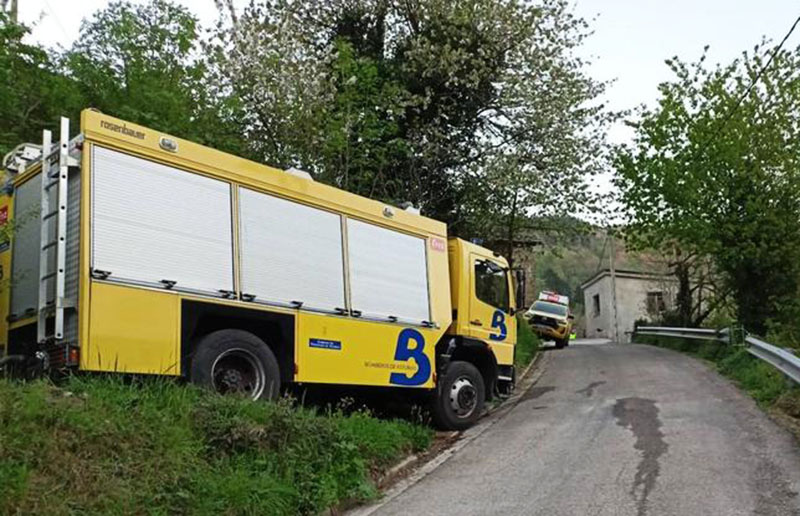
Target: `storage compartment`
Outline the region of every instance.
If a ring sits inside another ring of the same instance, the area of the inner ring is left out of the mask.
[[[180,300],[177,293],[94,282],[91,286],[91,305],[89,327],[89,343],[81,348],[81,367],[86,370],[116,372],[177,375],[181,373],[181,364],[179,328],[180,314]]]
[[[363,316],[388,320],[397,320],[419,324],[430,320],[430,314],[425,239],[413,236],[369,223],[348,219],[347,224],[351,298],[353,309],[361,312]]]
[[[160,286],[169,281],[176,290],[191,291],[219,295],[220,291],[233,291],[231,188],[229,183],[97,146],[93,146],[92,247],[92,267],[110,280]]]
[[[303,309],[333,312],[345,306],[344,269],[343,261],[341,216],[330,212],[241,187],[239,197],[240,213],[241,277],[243,293],[256,296],[255,301],[288,305],[301,303]]]

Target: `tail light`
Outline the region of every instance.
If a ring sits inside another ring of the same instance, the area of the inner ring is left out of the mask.
[[[70,347],[68,353],[68,357],[69,365],[77,365],[79,362],[79,349],[74,347]]]

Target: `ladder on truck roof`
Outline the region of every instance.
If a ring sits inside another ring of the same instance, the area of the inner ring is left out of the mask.
[[[68,190],[69,166],[77,166],[77,160],[69,155],[69,119],[62,116],[60,124],[59,147],[55,152],[52,148],[52,133],[48,130],[43,130],[41,184],[40,247],[37,334],[37,342],[59,341],[64,338],[64,329],[65,311],[68,303],[65,297],[65,284]],[[48,283],[51,279],[55,281],[54,298],[49,302]],[[47,319],[54,314],[54,323],[52,333],[48,333]],[[50,267],[50,254],[55,250],[54,268]],[[55,154],[58,159],[52,159]]]

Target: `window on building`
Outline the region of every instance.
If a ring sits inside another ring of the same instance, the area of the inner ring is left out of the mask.
[[[646,308],[648,313],[653,314],[658,314],[664,312],[666,309],[666,307],[664,299],[664,295],[662,291],[652,291],[647,293]]]
[[[601,309],[600,301],[600,297],[599,294],[595,294],[592,299],[593,299],[593,314],[595,317],[600,315]]]

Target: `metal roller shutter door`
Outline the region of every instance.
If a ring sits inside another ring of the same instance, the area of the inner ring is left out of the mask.
[[[351,297],[353,309],[361,311],[364,316],[385,319],[396,318],[418,324],[430,319],[425,239],[348,218],[347,225]]]
[[[273,196],[241,188],[239,198],[240,210],[241,272],[243,293],[256,295],[256,301],[283,304],[302,302],[302,308],[334,312],[336,308],[345,308],[344,291],[344,274],[341,227],[341,217],[336,214]]]
[[[175,288],[216,294],[220,290],[233,291],[232,228],[230,184],[101,147],[95,146],[93,151],[92,242],[92,264],[95,269],[112,272],[109,279],[157,284],[162,280],[176,281]]]

